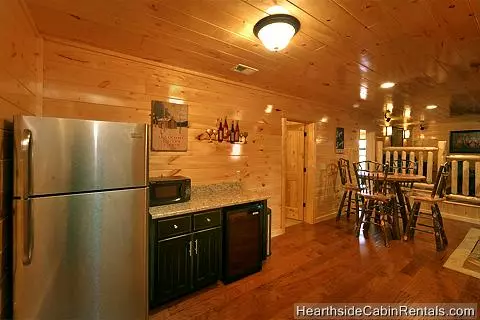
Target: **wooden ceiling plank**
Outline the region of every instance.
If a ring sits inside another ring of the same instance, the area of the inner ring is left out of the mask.
[[[429,101],[442,101],[438,112],[430,113],[432,117],[448,116],[448,95],[458,92],[480,90],[480,80],[470,67],[470,63],[480,60],[478,13],[480,3],[470,0],[420,0],[416,1],[394,0],[384,1],[362,0],[233,0],[220,2],[216,0],[112,0],[75,2],[64,0],[26,0],[33,8],[35,19],[43,34],[48,34],[209,74],[234,81],[325,103],[350,108],[352,103],[358,102],[360,86],[368,87],[368,100],[361,102],[361,108],[380,115],[385,92],[377,88],[378,84],[386,80],[398,82],[395,91],[408,96],[414,105],[414,113],[424,112],[423,104]],[[302,28],[284,52],[273,53],[266,50],[252,32],[253,25],[266,14],[266,9],[275,4],[281,5],[301,20]],[[260,69],[260,73],[247,77],[229,70],[237,61]],[[114,90],[106,86],[104,99],[105,105],[117,98]],[[156,82],[163,86],[162,74],[153,75],[147,87],[154,89]],[[110,85],[125,90],[128,85],[120,76]],[[77,56],[51,57],[56,63],[69,58],[81,60],[83,56],[76,51]],[[91,93],[93,98],[102,88],[89,90],[78,96],[79,102]],[[179,76],[174,92],[181,94],[185,84]],[[60,88],[69,88],[60,80],[49,80]],[[128,91],[124,93],[125,99],[118,103],[128,104]],[[147,68],[138,72],[150,72]],[[80,65],[84,62],[71,61]]]
[[[65,5],[58,8],[50,8],[53,10],[60,11],[65,13],[74,12],[74,15],[82,19],[93,21],[100,24],[127,30],[133,30],[137,33],[160,40],[166,44],[174,47],[179,45],[184,51],[190,47],[192,51],[199,51],[204,54],[219,58],[232,62],[232,66],[238,63],[247,64],[257,68],[270,69],[266,65],[270,65],[272,60],[266,59],[260,55],[222,42],[217,40],[212,37],[207,37],[199,33],[192,35],[188,35],[193,31],[184,29],[177,25],[173,25],[166,21],[161,22],[146,11],[140,11],[144,8],[132,8],[117,6],[114,11],[110,9],[96,5],[91,8],[87,2],[74,2],[69,5]]]
[[[437,19],[438,23],[446,28],[456,40],[466,40],[480,37],[480,31],[477,24],[475,13],[469,4],[468,0],[455,1],[453,0],[430,0],[428,2],[433,13]]]

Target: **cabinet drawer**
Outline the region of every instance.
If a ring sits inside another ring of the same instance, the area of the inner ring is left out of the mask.
[[[210,212],[199,213],[194,215],[194,229],[195,231],[215,227],[221,225],[221,212],[219,211],[208,211]]]
[[[173,218],[165,220],[161,220],[157,222],[157,239],[163,239],[187,233],[191,231],[191,216],[184,216],[182,217]]]

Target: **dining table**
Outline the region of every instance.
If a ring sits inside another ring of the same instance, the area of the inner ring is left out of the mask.
[[[386,178],[387,182],[391,185],[396,195],[397,201],[399,206],[402,219],[403,228],[403,232],[405,232],[406,227],[408,220],[407,212],[406,203],[405,197],[402,188],[402,183],[410,183],[421,182],[425,181],[426,177],[422,175],[415,174],[393,173],[389,173]],[[401,239],[400,229],[399,224],[398,214],[394,213],[393,216],[393,239],[397,240]],[[383,175],[380,175],[379,178],[383,180]]]

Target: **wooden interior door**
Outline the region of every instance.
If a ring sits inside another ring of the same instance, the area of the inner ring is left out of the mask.
[[[305,149],[304,124],[287,121],[286,142],[284,153],[286,151],[286,177],[285,202],[286,218],[304,221],[304,209],[303,205],[304,201],[304,177],[305,155]]]

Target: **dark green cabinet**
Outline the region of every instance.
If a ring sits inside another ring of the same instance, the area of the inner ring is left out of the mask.
[[[189,215],[178,218],[159,220],[151,220],[150,237],[150,307],[152,308],[183,295],[214,283],[221,278],[222,233],[221,220],[216,218],[216,212],[198,214],[201,219],[212,223],[210,228],[196,218],[194,213],[194,220]],[[166,234],[181,232],[182,229],[184,234],[166,238]],[[192,222],[191,226],[184,222],[188,220]],[[197,221],[197,227],[193,221]]]
[[[171,239],[159,241],[155,246],[154,281],[154,299],[155,304],[159,304],[189,292],[192,287],[191,271],[192,266],[191,251],[191,236],[187,235]]]
[[[212,283],[216,282],[219,278],[221,271],[220,269],[221,265],[221,251],[222,229],[219,227],[213,229],[194,233],[193,236],[195,255],[193,261],[193,285],[197,288],[203,287]]]

